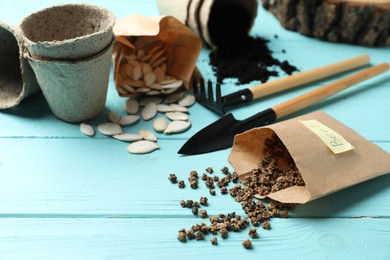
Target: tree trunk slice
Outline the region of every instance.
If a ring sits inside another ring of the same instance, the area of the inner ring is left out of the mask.
[[[304,35],[332,42],[342,42],[366,46],[390,46],[390,0],[262,0],[263,7],[272,13],[280,22],[283,27],[287,29],[300,32]]]

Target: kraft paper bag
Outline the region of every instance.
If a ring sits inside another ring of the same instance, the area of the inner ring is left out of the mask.
[[[235,136],[234,144],[228,159],[233,168],[239,174],[241,182],[245,182],[246,177],[253,175],[253,169],[258,169],[260,161],[264,159],[265,145],[269,139],[276,136],[281,140],[294,162],[304,182],[304,185],[297,185],[269,193],[265,196],[283,203],[304,203],[330,194],[351,186],[385,174],[390,173],[390,154],[385,151],[378,146],[370,142],[340,122],[323,112],[315,112],[271,125],[250,130]],[[257,193],[256,198],[265,198]]]
[[[191,77],[194,71],[198,57],[202,48],[202,43],[199,37],[194,34],[190,29],[174,17],[168,16],[162,16],[152,17],[135,14],[123,18],[118,21],[114,27],[114,33],[116,37],[116,42],[113,55],[114,63],[114,79],[117,90],[120,96],[135,96],[145,94],[142,92],[135,92],[132,88],[138,91],[141,87],[135,85],[128,88],[124,87],[124,82],[129,79],[123,67],[132,55],[137,55],[138,51],[142,49],[146,54],[158,45],[162,45],[165,59],[167,60],[162,64],[165,66],[164,73],[177,79],[183,81],[182,91],[190,87]],[[150,95],[169,94],[169,92],[161,93],[152,90]]]

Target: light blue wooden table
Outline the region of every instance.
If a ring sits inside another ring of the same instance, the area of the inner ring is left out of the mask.
[[[210,215],[235,211],[244,215],[239,204],[228,195],[209,196],[207,189],[202,184],[196,191],[186,187],[183,191],[168,182],[168,173],[176,173],[180,179],[187,179],[191,170],[203,171],[208,165],[217,170],[228,164],[229,149],[199,156],[179,156],[177,151],[189,137],[219,117],[196,103],[191,109],[192,127],[184,133],[170,136],[158,135],[161,149],[150,154],[137,156],[126,153],[126,144],[98,134],[92,138],[81,135],[78,125],[70,124],[58,120],[52,115],[42,94],[36,94],[15,108],[0,111],[0,259],[237,259],[390,259],[390,175],[380,177],[295,208],[289,219],[271,219],[272,230],[259,230],[260,238],[253,241],[253,250],[245,250],[240,243],[248,237],[247,232],[231,233],[226,240],[219,239],[219,246],[210,245],[210,235],[203,241],[179,242],[176,238],[179,228],[189,228],[202,220],[179,206],[179,199],[199,200],[200,196],[208,196],[210,205],[207,209]],[[358,85],[294,115],[322,110],[349,126],[369,140],[390,152],[390,74],[388,73]],[[303,71],[367,53],[371,55],[372,65],[390,61],[390,48],[368,48],[323,42],[284,30],[272,16],[260,8],[252,33],[271,40],[269,46],[278,58],[289,61]],[[0,20],[12,25],[18,25],[22,18],[34,11],[64,2],[50,0],[6,1],[0,1]],[[158,15],[156,4],[154,0],[96,1],[92,2],[112,10],[118,18],[134,13]],[[236,118],[243,119],[259,111],[322,85],[331,82],[333,78],[265,99],[234,110]],[[105,112],[91,123],[95,125],[105,120],[108,111],[123,113],[124,99],[117,96],[112,79],[109,83],[109,91]],[[204,50],[199,59],[199,66],[206,77],[212,76],[208,63],[208,51]],[[134,132],[144,128],[151,129],[150,123],[142,122],[127,130]],[[226,93],[236,91],[238,87],[226,85],[222,90]]]

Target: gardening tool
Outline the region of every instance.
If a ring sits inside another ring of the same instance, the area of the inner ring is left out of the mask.
[[[241,90],[221,97],[221,87],[219,83],[216,84],[216,90],[215,101],[213,97],[213,88],[212,83],[208,80],[207,95],[205,89],[205,84],[203,80],[197,81],[193,80],[193,88],[195,97],[197,102],[217,113],[223,115],[225,112],[224,107],[241,103],[247,102],[289,89],[308,83],[334,75],[361,67],[369,64],[369,55],[362,55],[357,57],[329,65],[328,65],[302,72],[286,77],[262,84]]]
[[[201,130],[189,139],[177,153],[191,155],[210,152],[218,150],[232,146],[235,135],[256,127],[264,126],[304,108],[305,108],[335,94],[356,84],[387,71],[390,68],[388,62],[369,68],[345,78],[311,91],[307,93],[267,109],[252,116],[244,120],[236,120],[232,114],[230,113]]]

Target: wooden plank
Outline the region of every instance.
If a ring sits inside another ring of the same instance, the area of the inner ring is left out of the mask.
[[[354,219],[279,219],[274,221],[271,230],[258,230],[260,238],[252,240],[254,250],[246,250],[241,246],[241,242],[248,237],[247,230],[237,233],[229,232],[229,237],[225,240],[218,237],[219,246],[212,246],[209,241],[213,236],[208,234],[205,241],[189,241],[183,244],[176,239],[178,230],[182,228],[189,228],[193,225],[199,223],[199,219],[174,218],[161,219],[147,218],[32,218],[2,218],[0,224],[0,259],[108,259],[114,258],[133,259],[191,259],[195,258],[208,259],[241,259],[281,259],[285,258],[304,259],[386,259],[390,254],[390,249],[388,245],[390,230],[390,220],[364,218]]]
[[[2,154],[0,158],[0,182],[2,186],[0,193],[0,215],[6,216],[31,215],[76,215],[133,216],[171,216],[180,215],[191,217],[191,212],[180,207],[178,202],[182,199],[199,200],[200,196],[207,196],[210,200],[210,206],[207,210],[212,214],[226,213],[230,211],[241,211],[240,205],[227,195],[210,196],[201,179],[199,189],[193,190],[188,185],[187,179],[191,170],[196,170],[201,174],[209,165],[215,169],[215,175],[224,176],[219,170],[227,164],[229,149],[213,153],[196,156],[180,156],[175,153],[184,142],[180,140],[160,140],[161,150],[145,155],[131,155],[126,152],[127,144],[113,139],[53,139],[27,138],[11,139],[0,139]],[[294,213],[298,216],[332,217],[381,216],[390,216],[390,188],[387,184],[390,179],[390,174],[337,193],[297,208]],[[187,181],[187,187],[183,190],[170,183],[167,178],[169,173],[176,173],[179,179]],[[390,142],[379,144],[390,152]]]

